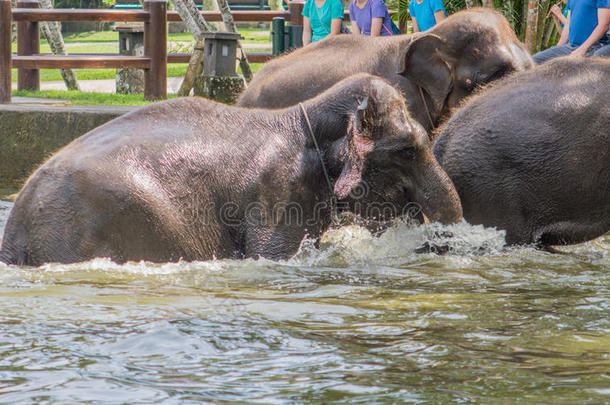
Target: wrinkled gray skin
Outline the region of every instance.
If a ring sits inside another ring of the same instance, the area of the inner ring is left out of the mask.
[[[298,106],[282,110],[244,110],[197,98],[182,98],[148,106],[114,120],[77,139],[56,154],[31,177],[19,194],[6,226],[0,260],[12,264],[39,265],[46,262],[77,262],[97,257],[108,257],[117,262],[144,260],[158,262],[220,258],[266,257],[279,260],[294,255],[306,234],[316,239],[329,226],[331,193],[302,113]],[[384,80],[367,75],[359,75],[341,82],[318,97],[304,103],[328,169],[334,193],[344,209],[357,206],[362,214],[376,220],[390,219],[411,202],[417,202],[431,219],[451,223],[461,220],[461,207],[455,189],[434,158],[427,134],[408,114],[403,97]],[[364,189],[369,191],[355,201],[353,188]],[[377,209],[380,203],[397,208],[394,213]]]
[[[419,121],[428,131],[436,126],[463,99],[480,86],[514,72],[532,67],[534,63],[523,44],[519,42],[506,19],[499,13],[487,8],[466,10],[456,13],[425,33],[387,37],[373,37],[358,35],[338,35],[307,46],[268,63],[258,72],[238,101],[238,105],[244,107],[283,108],[313,97],[345,78],[356,73],[363,72],[383,77],[400,89],[407,101],[408,109],[412,117]],[[422,87],[425,105],[418,87]]]
[[[454,183],[462,201],[465,218],[468,222],[506,230],[507,243],[514,244],[556,245],[579,243],[599,236],[610,230],[610,69],[610,60],[571,58],[561,58],[509,78],[488,89],[465,105],[444,127],[434,146],[435,155]]]

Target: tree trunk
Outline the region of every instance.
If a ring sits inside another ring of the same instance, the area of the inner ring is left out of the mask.
[[[11,43],[16,42],[17,38],[17,32],[16,23],[14,22],[12,23],[11,32]],[[11,9],[16,8],[16,6],[17,0],[11,0]]]
[[[557,42],[557,30],[554,22],[550,15],[550,10],[555,1],[549,0],[542,0],[538,12],[538,19],[536,49],[536,53],[553,45]]]
[[[196,41],[203,39],[202,33],[212,31],[210,26],[198,11],[193,0],[173,0],[173,5],[176,10]]]
[[[283,10],[283,0],[270,0],[268,1],[270,9],[270,10],[281,11]]]
[[[226,28],[228,32],[238,33],[234,20],[229,8],[228,1],[226,0],[216,0],[218,7],[223,19]],[[241,70],[247,84],[251,80],[253,75],[244,49],[241,41],[238,41],[238,47],[239,55],[238,57]]]
[[[203,57],[203,32],[208,32],[212,31],[210,26],[197,9],[193,0],[173,0],[173,4],[175,9],[178,13],[195,39],[195,44],[185,76],[178,92],[178,96],[188,96],[193,87],[194,81],[200,68]]]
[[[65,47],[60,25],[58,22],[40,22],[40,29],[42,34],[46,39],[54,55],[66,55]],[[61,69],[61,74],[68,90],[80,90],[76,77],[72,69]],[[52,9],[53,7],[51,0],[40,0],[41,7],[47,9]]]
[[[202,0],[202,10],[209,11],[219,11],[219,7],[216,1],[214,0]],[[210,27],[211,25],[212,31],[226,31],[226,29],[223,23],[210,23]]]
[[[183,81],[177,94],[183,97],[189,95],[193,87],[196,77],[202,73],[203,67],[204,45],[204,39],[196,41],[193,50]]]
[[[538,20],[538,0],[528,0],[528,9],[526,23],[525,43],[528,49],[532,54],[536,52],[537,24]]]

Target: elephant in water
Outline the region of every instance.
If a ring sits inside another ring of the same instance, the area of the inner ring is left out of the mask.
[[[437,126],[463,98],[469,95],[480,86],[517,71],[521,71],[534,66],[533,60],[524,46],[516,37],[507,20],[499,13],[486,7],[458,12],[426,32],[412,35],[400,35],[389,37],[371,37],[359,35],[338,35],[307,46],[268,63],[260,70],[238,100],[238,105],[244,107],[283,108],[316,96],[344,78],[360,72],[381,76],[400,89],[406,99],[410,114],[429,131]]]
[[[304,237],[318,238],[330,225],[333,204],[340,210],[356,211],[366,218],[381,220],[400,216],[408,206],[417,203],[431,220],[452,223],[462,219],[459,198],[451,182],[435,160],[427,134],[407,113],[404,97],[382,78],[361,74],[342,81],[317,97],[300,105],[281,110],[245,110],[198,98],[182,98],[150,105],[116,119],[80,137],[58,152],[35,172],[19,194],[6,225],[0,260],[10,264],[39,265],[46,262],[76,262],[98,257],[108,257],[117,262],[144,260],[157,262],[222,258],[266,257],[273,259],[287,258],[296,253]]]
[[[434,152],[439,162],[453,181],[463,203],[464,217],[468,222],[506,230],[506,239],[509,244],[557,245],[579,243],[602,235],[610,229],[610,60],[574,58],[569,57],[554,60],[527,72],[517,74],[487,89],[458,111],[442,130],[434,145]]]

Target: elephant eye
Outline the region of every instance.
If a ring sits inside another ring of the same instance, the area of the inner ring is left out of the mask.
[[[502,66],[497,70],[488,78],[487,82],[491,82],[493,81],[501,78],[512,72],[514,70],[512,67],[508,66]]]
[[[475,72],[472,77],[472,87],[486,82],[488,77],[488,76],[483,73],[479,72]]]
[[[404,148],[399,150],[395,152],[397,158],[405,160],[414,160],[416,156],[416,153],[415,148],[409,147],[408,148]]]

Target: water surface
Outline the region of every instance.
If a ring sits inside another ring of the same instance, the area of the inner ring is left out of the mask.
[[[502,232],[462,224],[448,228],[396,226],[378,239],[352,226],[331,232],[320,250],[305,243],[299,255],[287,262],[255,260],[165,264],[133,263],[118,265],[102,258],[75,265],[46,265],[39,268],[0,266],[0,402],[5,403],[297,403],[440,403],[444,402],[523,403],[609,403],[610,395],[610,236],[553,254],[528,248],[505,248]],[[413,252],[441,230],[456,234],[450,241],[452,253],[442,256]],[[0,200],[0,231],[4,226],[11,203]]]

